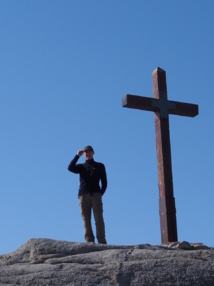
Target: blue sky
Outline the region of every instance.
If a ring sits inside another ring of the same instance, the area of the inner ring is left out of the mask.
[[[152,97],[152,73],[158,66],[166,71],[168,94],[168,100],[199,104],[199,115],[193,118],[170,115],[170,130],[174,191],[177,213],[178,241],[201,242],[212,247],[214,234],[213,225],[214,208],[213,175],[213,107],[214,101],[213,92],[214,40],[213,36],[214,20],[213,16],[214,2],[193,0],[185,1],[130,1],[124,0],[58,1],[54,0],[18,1],[0,0],[0,33],[1,37],[0,70],[0,129],[1,133],[0,164],[0,194],[1,198],[0,215],[0,254],[11,252],[31,238],[46,238],[84,243],[82,218],[80,214],[77,196],[79,181],[78,175],[68,172],[67,167],[78,150],[89,144],[95,148],[95,160],[105,163],[108,179],[108,188],[103,198],[107,240],[109,244],[131,245],[148,243],[153,245],[161,243],[159,216],[159,201],[154,121],[154,114],[150,112],[122,108],[122,97],[126,93]],[[78,162],[85,162],[82,156]]]

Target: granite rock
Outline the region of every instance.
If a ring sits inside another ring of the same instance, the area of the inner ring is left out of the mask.
[[[147,285],[166,285],[210,286],[214,286],[214,248],[206,246],[200,243],[177,242],[154,246],[148,244],[124,246],[125,245],[110,245],[92,244],[61,241],[46,239],[30,239],[14,252],[0,256],[0,286],[23,285],[37,285],[42,286],[55,285],[59,286],[68,285],[80,286],[111,285],[132,286]]]

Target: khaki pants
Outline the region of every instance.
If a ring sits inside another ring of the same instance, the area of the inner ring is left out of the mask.
[[[105,233],[105,228],[103,216],[103,210],[102,197],[101,193],[93,193],[93,195],[88,194],[84,194],[78,197],[79,201],[80,209],[84,224],[84,232],[85,240],[88,242],[94,242],[94,236],[91,224],[91,210],[93,210],[94,220],[95,218],[96,230],[96,236],[99,244],[100,243],[106,244]]]

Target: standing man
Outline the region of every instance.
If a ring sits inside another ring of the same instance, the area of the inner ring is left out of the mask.
[[[106,244],[105,231],[105,226],[103,216],[103,208],[102,197],[106,190],[107,186],[107,179],[106,172],[104,164],[96,162],[93,160],[94,151],[92,147],[88,145],[83,150],[79,150],[76,155],[70,163],[68,167],[69,171],[80,175],[80,185],[78,195],[80,209],[84,224],[84,234],[86,242],[94,242],[94,236],[91,224],[91,211],[93,210],[94,217],[96,226],[96,235],[98,242],[102,244]],[[81,164],[77,164],[78,159],[84,154],[86,159],[85,163]],[[101,182],[101,188],[100,185],[100,180]]]

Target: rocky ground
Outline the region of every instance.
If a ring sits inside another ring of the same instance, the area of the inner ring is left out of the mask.
[[[31,239],[14,252],[0,256],[0,286],[7,285],[7,286],[18,285],[40,285],[55,285],[59,286],[66,285],[82,286],[85,285],[89,286],[102,285],[108,286],[117,285],[125,286],[154,285],[166,285],[210,286],[214,286],[214,248],[208,247],[201,244],[191,244],[187,242],[173,243],[166,245],[153,246],[146,244],[131,246],[122,246],[79,243],[52,240],[50,239]]]

